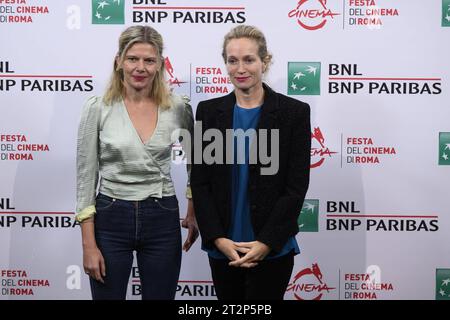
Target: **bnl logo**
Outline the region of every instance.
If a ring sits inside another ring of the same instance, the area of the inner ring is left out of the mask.
[[[450,300],[450,269],[436,269],[436,300]]]
[[[288,95],[320,95],[320,82],[321,62],[288,62]]]
[[[439,135],[439,165],[450,165],[450,132],[440,132]]]
[[[445,27],[450,27],[450,0],[442,0],[442,26]]]
[[[124,24],[124,4],[125,0],[92,0],[92,24]]]
[[[315,199],[305,199],[299,216],[297,220],[300,232],[318,232],[318,222],[319,204],[319,200]]]

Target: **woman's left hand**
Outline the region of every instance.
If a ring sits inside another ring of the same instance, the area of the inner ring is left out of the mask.
[[[183,245],[183,250],[188,251],[197,238],[199,233],[198,230],[198,226],[195,217],[192,200],[190,198],[188,201],[188,207],[186,216],[183,220],[181,224],[182,227],[188,229],[188,235]]]

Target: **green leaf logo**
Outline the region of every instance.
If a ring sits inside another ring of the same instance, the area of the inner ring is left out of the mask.
[[[450,0],[442,0],[442,26],[445,27],[450,27]]]
[[[320,62],[288,62],[288,95],[320,95],[320,76],[321,66]]]
[[[440,132],[439,135],[439,165],[450,165],[450,132]]]
[[[92,0],[92,24],[124,24],[124,0]]]
[[[436,269],[436,300],[450,300],[450,269]]]
[[[319,204],[319,200],[315,199],[305,199],[298,219],[299,231],[302,232],[318,232],[318,226]]]

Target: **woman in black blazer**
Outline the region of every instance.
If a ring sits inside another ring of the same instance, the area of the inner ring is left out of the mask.
[[[294,266],[294,255],[300,252],[295,236],[298,231],[297,220],[308,188],[309,180],[311,134],[310,125],[310,109],[308,104],[275,92],[261,80],[273,57],[268,53],[265,38],[261,31],[252,26],[241,25],[234,28],[225,36],[222,53],[228,73],[235,90],[226,96],[198,103],[196,114],[197,126],[201,128],[203,140],[208,140],[194,146],[194,150],[202,149],[202,157],[194,158],[191,175],[191,186],[195,211],[202,240],[202,248],[208,253],[214,285],[218,299],[283,299]]]

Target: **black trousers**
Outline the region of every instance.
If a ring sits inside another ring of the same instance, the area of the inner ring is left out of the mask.
[[[257,266],[252,268],[245,268],[228,266],[229,259],[215,259],[210,257],[209,261],[216,293],[219,300],[283,300],[283,298],[291,276],[294,264],[294,255],[290,253],[281,257],[259,262]]]

